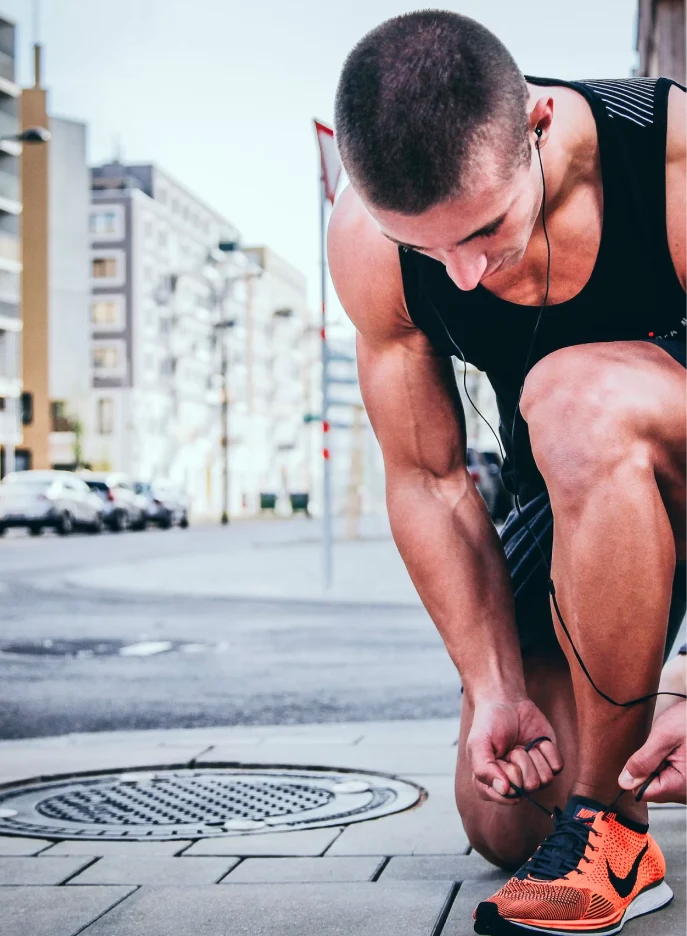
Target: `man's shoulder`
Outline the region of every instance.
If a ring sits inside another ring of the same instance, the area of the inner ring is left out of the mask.
[[[338,199],[331,217],[328,233],[328,256],[331,275],[339,298],[347,313],[359,330],[365,332],[368,326],[383,327],[386,321],[391,328],[398,321],[409,322],[404,300],[402,279],[397,247],[383,236],[354,189],[350,185]]]

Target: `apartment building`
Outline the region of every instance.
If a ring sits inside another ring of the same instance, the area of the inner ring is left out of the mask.
[[[636,45],[639,57],[636,74],[640,76],[663,76],[674,79],[683,84],[686,80],[685,19],[685,0],[638,0],[637,15],[637,40]]]
[[[0,16],[0,475],[19,467],[25,467],[25,454],[21,449],[21,332],[22,328],[21,307],[21,274],[20,227],[21,205],[19,157],[21,153],[21,145],[8,139],[20,132],[20,113],[19,102],[21,90],[15,81],[15,24]]]
[[[239,232],[232,224],[155,165],[126,165],[116,162],[91,170],[90,245],[91,282],[90,331],[92,365],[91,432],[86,444],[86,459],[95,469],[122,470],[142,479],[169,478],[187,490],[196,514],[218,514],[222,510],[224,482],[223,441],[227,440],[229,468],[229,510],[232,515],[257,511],[261,490],[308,490],[312,487],[313,429],[302,421],[317,387],[317,332],[308,321],[305,277],[267,247],[239,248]],[[225,435],[222,402],[227,392],[229,424]]]
[[[92,369],[91,415],[93,430],[87,444],[87,460],[94,468],[125,471],[143,479],[172,476],[202,501],[210,444],[207,435],[215,405],[210,397],[215,366],[213,316],[211,288],[201,274],[208,252],[222,241],[237,241],[238,233],[230,223],[161,169],[151,164],[129,166],[116,162],[91,169],[90,246],[90,336]]]

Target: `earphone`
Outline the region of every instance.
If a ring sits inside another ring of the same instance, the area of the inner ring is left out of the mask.
[[[522,513],[519,501],[519,481],[516,463],[515,434],[518,413],[525,383],[543,312],[547,305],[550,288],[551,262],[551,247],[546,222],[546,183],[539,143],[543,131],[538,126],[534,131],[536,137],[535,146],[539,160],[542,183],[542,205],[541,210],[543,229],[547,247],[547,261],[545,294],[533,332],[526,360],[521,384],[510,430],[510,443],[513,456],[513,469],[512,473],[515,489],[514,501],[517,512],[540,552],[548,577],[547,587],[557,616],[564,633],[583,672],[594,689],[605,701],[616,707],[628,708],[648,701],[662,695],[666,695],[687,700],[687,694],[663,691],[651,693],[636,699],[620,702],[613,699],[596,685],[573,641],[562,615],[557,600],[555,586],[551,576],[550,562],[537,536]],[[458,352],[464,364],[463,382],[466,396],[473,408],[488,427],[496,439],[502,459],[505,458],[499,437],[491,425],[477,407],[470,396],[467,386],[467,364],[464,354],[451,334],[440,312],[425,289],[425,296],[430,303],[451,344]],[[659,770],[645,783],[637,796],[638,802],[654,776],[658,776]]]

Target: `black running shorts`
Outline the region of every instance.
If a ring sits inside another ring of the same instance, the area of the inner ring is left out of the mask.
[[[515,508],[510,513],[500,533],[510,572],[515,603],[516,622],[523,653],[539,648],[544,649],[558,644],[553,625],[552,612],[547,584],[552,553],[553,533],[553,517],[547,491],[543,492],[521,507],[522,514],[534,531],[546,557],[546,563],[532,536]],[[672,596],[665,657],[667,658],[678,633],[687,608],[687,587],[685,562],[679,562],[676,567]],[[660,339],[647,340],[664,348],[673,358],[685,367],[685,343]]]
[[[548,569],[550,565],[552,550],[553,518],[547,492],[543,492],[527,504],[521,507],[522,513],[537,537],[546,555],[547,567],[540,551],[516,510],[511,511],[500,533],[510,571],[515,604],[516,622],[523,653],[538,648],[544,649],[558,644],[553,624],[548,588]],[[679,562],[676,566],[668,628],[666,659],[678,633],[687,608],[687,587],[685,562]]]
[[[500,534],[510,571],[515,605],[515,619],[523,653],[541,648],[545,649],[558,643],[554,629],[548,587],[553,541],[553,517],[548,495],[545,491],[521,507],[522,519],[516,509],[511,510]],[[687,563],[679,563],[675,575],[666,646],[666,659],[670,652],[687,609]],[[546,562],[525,524],[525,518],[539,541],[546,556]]]

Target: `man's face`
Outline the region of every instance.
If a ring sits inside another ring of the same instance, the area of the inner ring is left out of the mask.
[[[531,160],[518,169],[507,183],[495,181],[495,174],[485,170],[471,187],[470,194],[435,206],[418,216],[410,216],[366,206],[385,236],[397,243],[413,248],[444,264],[449,276],[461,290],[471,290],[497,272],[516,266],[524,256],[541,205],[541,185],[538,166]]]

